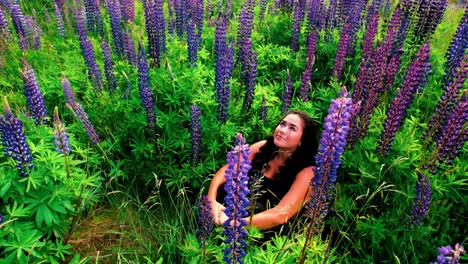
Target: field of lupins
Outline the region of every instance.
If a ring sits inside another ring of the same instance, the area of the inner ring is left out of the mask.
[[[0,156],[0,263],[463,263],[468,260],[464,247],[467,243],[468,167],[468,8],[465,1],[427,0],[85,0],[0,0],[0,129],[2,141]],[[228,217],[232,220],[248,215],[248,197],[254,197],[255,188],[246,188],[248,145],[268,136],[282,115],[290,109],[305,110],[322,127],[311,196],[304,217],[292,220],[295,228],[264,241],[261,233],[240,221],[234,226],[214,226],[205,194],[213,173],[226,162],[231,165],[225,176],[231,199],[226,199]]]

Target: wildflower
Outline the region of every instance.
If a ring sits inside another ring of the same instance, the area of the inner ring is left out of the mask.
[[[122,35],[124,54],[128,62],[134,66],[137,66],[137,57],[136,53],[135,46],[131,33],[132,32],[126,32],[125,28],[121,31]]]
[[[122,16],[125,22],[132,22],[134,21],[135,11],[135,0],[121,0]]]
[[[0,130],[2,138],[2,143],[4,150],[4,155],[13,158],[16,162],[16,166],[18,170],[21,177],[28,175],[29,171],[33,166],[32,162],[32,158],[29,147],[26,141],[26,138],[23,132],[23,125],[21,121],[13,115],[13,114],[5,96],[4,101],[5,115],[3,116],[0,115]]]
[[[187,24],[187,34],[188,52],[188,56],[189,62],[192,67],[196,67],[197,63],[197,57],[198,45],[197,36],[195,30],[195,22],[192,20],[190,18]]]
[[[54,1],[53,5],[54,9],[54,17],[55,15],[58,31],[59,36],[64,37],[65,37],[66,33],[66,29],[65,28],[63,19],[61,11],[58,6],[56,2]]]
[[[121,10],[119,0],[107,0],[108,2],[108,10],[110,18],[111,25],[111,29],[115,52],[120,56],[124,55],[123,37],[121,27],[121,22],[120,24],[122,17]]]
[[[63,155],[68,156],[71,150],[69,141],[68,134],[65,129],[65,127],[61,121],[59,116],[58,109],[59,108],[55,107],[54,112],[54,118],[53,125],[55,134],[54,138],[55,150],[60,153],[65,154]]]
[[[85,0],[84,3],[86,17],[87,25],[87,29],[90,31],[98,32],[102,37],[103,35],[103,30],[101,14],[98,0]]]
[[[317,39],[317,35],[316,31],[312,31],[309,36],[308,41],[308,47],[306,63],[305,69],[302,75],[302,79],[301,86],[299,92],[298,98],[304,101],[308,101],[309,94],[310,90],[310,82],[312,77],[313,71],[313,66],[315,61],[316,43]]]
[[[402,85],[390,106],[384,127],[384,131],[382,132],[378,150],[382,155],[386,156],[390,147],[396,132],[399,128],[414,97],[414,94],[419,87],[424,75],[424,68],[429,61],[429,55],[430,51],[429,47],[429,43],[424,44],[409,67]]]
[[[249,191],[248,186],[248,172],[251,167],[249,157],[251,151],[241,134],[237,134],[234,146],[227,155],[227,162],[228,166],[225,173],[226,182],[224,189],[227,194],[225,198],[226,208],[224,211],[228,219],[224,224],[224,234],[226,238],[224,242],[227,246],[224,250],[224,256],[223,260],[228,263],[243,263],[242,259],[245,255],[245,250],[246,244],[245,240],[247,233],[244,228],[248,223],[241,218],[248,216],[246,208],[249,204],[247,197]]]
[[[257,56],[256,52],[252,51],[251,46],[251,40],[247,39],[245,42],[245,49],[250,49],[248,59],[243,62],[247,64],[243,66],[243,73],[242,73],[245,86],[246,86],[246,90],[242,107],[242,112],[247,113],[250,111],[255,91],[256,80],[257,66]]]
[[[429,264],[455,264],[459,263],[461,255],[466,253],[466,252],[463,246],[458,243],[455,245],[455,249],[453,249],[450,245],[439,247],[437,249],[439,253],[438,258],[437,256],[436,262],[432,262]]]
[[[345,60],[348,49],[350,38],[351,23],[347,23],[343,29],[341,33],[336,55],[335,60],[332,76],[339,80],[341,76],[345,62]]]
[[[22,10],[20,6],[16,1],[12,1],[9,5],[10,14],[11,16],[13,25],[18,36],[18,43],[21,50],[26,50],[28,47],[27,35],[29,34],[25,19],[25,17]]]
[[[323,220],[327,214],[332,196],[332,191],[337,178],[337,170],[341,163],[341,156],[345,149],[346,145],[346,138],[349,131],[349,120],[356,106],[353,102],[344,86],[337,99],[332,100],[326,117],[318,151],[318,153],[315,157],[316,166],[314,169],[314,177],[311,182],[312,190],[311,197],[307,206],[307,214],[312,220],[312,225],[308,232],[317,233],[322,229]]]
[[[283,92],[282,103],[282,113],[286,113],[291,106],[291,104],[293,89],[291,77],[288,69],[287,73],[287,77],[286,82],[284,86]]]
[[[86,113],[80,103],[77,102],[74,95],[69,82],[64,76],[61,81],[62,86],[67,103],[67,106],[81,122],[86,131],[88,136],[93,144],[98,144],[100,140],[98,135],[90,121]]]
[[[268,123],[268,107],[266,103],[266,98],[264,94],[262,96],[262,102],[260,110],[260,120],[262,120],[264,124]]]
[[[290,49],[296,53],[299,49],[299,38],[301,26],[302,22],[304,18],[304,11],[303,11],[299,2],[295,2],[294,7],[294,13],[293,18],[292,31],[291,35],[292,35],[290,46]]]
[[[414,201],[413,208],[411,212],[411,222],[415,225],[419,225],[421,221],[427,214],[428,209],[431,202],[430,198],[431,194],[431,187],[429,179],[420,171],[416,170],[417,175],[418,179],[415,190],[416,197],[415,195]]]
[[[233,48],[232,43],[228,46],[226,43],[226,24],[223,18],[220,18],[216,29],[215,38],[215,87],[217,94],[217,100],[218,104],[217,115],[218,119],[222,122],[226,122],[228,115],[228,110],[230,99],[230,81],[233,65]]]
[[[213,228],[213,221],[211,211],[211,203],[207,196],[203,195],[197,199],[200,201],[198,205],[199,209],[197,221],[199,229],[198,228],[197,236],[202,245],[206,245],[208,241],[209,235]]]
[[[47,124],[48,119],[43,96],[39,88],[37,80],[36,75],[33,68],[22,58],[20,58],[23,65],[22,74],[26,99],[36,125],[43,124]]]
[[[322,29],[324,21],[324,15],[322,15],[326,13],[326,8],[325,4],[323,0],[311,0],[309,5],[308,14],[308,24],[311,29],[314,30],[314,29],[318,31],[318,30]]]
[[[163,8],[163,0],[148,0],[144,2],[145,14],[146,30],[148,38],[148,49],[149,57],[153,60],[152,65],[154,65],[159,68],[160,66],[161,59],[166,50],[165,24]]]
[[[109,44],[104,40],[106,39],[102,39],[101,46],[102,52],[103,50],[104,60],[104,65],[106,78],[107,80],[108,88],[111,92],[117,88],[117,84],[115,79],[114,70],[112,59],[111,57]]]
[[[447,0],[426,0],[419,3],[418,11],[419,17],[417,22],[414,28],[415,29],[414,34],[417,42],[422,43],[427,41],[435,30],[437,26],[441,21],[448,3]]]
[[[362,51],[362,58],[366,61],[368,60],[371,55],[372,55],[373,51],[374,40],[377,33],[378,27],[379,17],[379,13],[375,13],[375,14],[372,18],[371,22],[368,26],[367,30],[364,37]]]
[[[252,30],[253,26],[255,0],[246,0],[243,4],[239,16],[239,23],[237,37],[237,44],[239,48],[238,51],[238,57],[242,65],[249,59],[243,48],[246,41],[251,39]]]
[[[149,85],[148,66],[146,58],[146,54],[143,46],[140,42],[139,46],[138,63],[138,80],[139,90],[141,98],[141,103],[143,108],[145,109],[147,122],[150,129],[155,130],[156,128],[156,118],[154,102],[153,95],[150,89]]]
[[[468,6],[465,6],[464,14],[458,26],[455,34],[451,41],[450,45],[445,56],[446,56],[447,60],[445,65],[446,70],[444,78],[446,84],[448,85],[452,79],[454,74],[456,73],[456,69],[460,64],[464,57],[466,51],[468,47]]]
[[[200,110],[198,106],[192,104],[191,109],[191,125],[190,123],[191,131],[192,153],[192,162],[195,164],[199,162],[200,162],[201,156],[201,133],[200,114]]]

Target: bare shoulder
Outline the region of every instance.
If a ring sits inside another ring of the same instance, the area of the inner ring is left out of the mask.
[[[252,160],[253,158],[259,151],[262,146],[265,145],[266,141],[267,140],[263,140],[252,144],[253,145],[250,145],[251,154],[250,156]]]
[[[309,166],[303,169],[297,174],[296,179],[305,180],[309,180],[313,178],[314,176],[314,172],[313,170],[314,166]]]

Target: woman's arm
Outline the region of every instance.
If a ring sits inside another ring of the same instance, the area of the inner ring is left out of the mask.
[[[221,222],[220,219],[225,219],[224,211],[225,207],[221,204],[216,201],[218,189],[222,184],[226,182],[225,175],[226,170],[228,165],[226,164],[217,171],[214,176],[210,184],[207,196],[211,203],[213,220],[215,224],[222,224],[222,220]],[[251,153],[249,157],[250,161],[254,158],[255,154],[259,152],[260,147],[264,145],[266,141],[264,140],[253,144],[250,147]]]
[[[267,210],[256,214],[251,217],[244,218],[248,223],[250,220],[250,225],[262,229],[268,229],[285,223],[292,217],[299,212],[307,200],[310,193],[310,182],[314,175],[313,173],[312,166],[305,168],[297,174],[296,178],[287,193],[281,200],[278,205],[273,208]]]

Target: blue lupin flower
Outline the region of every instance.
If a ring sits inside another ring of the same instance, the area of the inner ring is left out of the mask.
[[[251,109],[254,97],[255,91],[256,80],[257,66],[257,53],[251,49],[251,42],[249,38],[245,42],[245,49],[250,49],[248,59],[243,62],[247,64],[242,66],[243,70],[242,76],[246,89],[244,99],[242,107],[242,113],[248,113]]]
[[[369,25],[368,24],[367,30],[364,37],[362,51],[362,56],[363,60],[367,62],[372,54],[374,49],[373,44],[374,46],[374,40],[378,30],[379,14],[380,13],[375,13],[375,14],[372,18]]]
[[[21,50],[26,50],[28,47],[27,35],[29,34],[26,27],[25,23],[25,17],[20,6],[16,1],[12,1],[8,6],[10,11],[11,19],[12,17],[12,22],[18,37],[18,43]]]
[[[122,16],[123,20],[127,22],[132,22],[134,21],[135,11],[135,0],[121,0]]]
[[[326,117],[318,151],[318,153],[315,157],[316,166],[314,169],[314,177],[311,182],[312,190],[311,197],[307,206],[307,214],[312,220],[312,225],[308,232],[317,233],[322,229],[323,221],[328,212],[332,196],[332,191],[337,178],[337,170],[341,163],[341,156],[345,149],[346,145],[346,138],[349,131],[349,121],[351,116],[355,110],[355,106],[344,86],[337,99],[332,100]]]
[[[101,42],[101,47],[104,57],[104,64],[105,74],[107,81],[108,88],[111,92],[112,91],[116,90],[117,86],[117,83],[115,79],[113,62],[112,61],[110,49],[109,44],[105,41],[104,37]]]
[[[32,158],[29,147],[26,141],[26,138],[23,132],[23,126],[21,121],[17,118],[13,114],[9,105],[6,97],[4,97],[4,104],[5,114],[4,116],[0,115],[0,130],[2,139],[2,143],[4,151],[5,156],[13,158],[16,162],[16,166],[18,170],[21,177],[27,176],[29,174],[29,170],[33,167]]]
[[[248,183],[248,172],[251,167],[251,163],[249,159],[250,149],[242,135],[238,132],[234,146],[227,155],[227,162],[228,166],[225,172],[226,182],[224,186],[226,193],[225,201],[226,205],[224,212],[228,218],[224,225],[224,234],[226,238],[224,242],[226,246],[224,250],[224,256],[223,260],[227,263],[243,263],[242,259],[246,255],[245,250],[246,244],[245,240],[247,233],[244,228],[248,223],[241,218],[248,216],[246,208],[250,203],[246,196],[249,194]]]
[[[429,57],[430,51],[429,44],[428,42],[422,46],[409,67],[402,85],[390,106],[384,127],[379,144],[378,150],[383,156],[387,156],[388,150],[389,150],[396,132],[399,128],[406,114],[407,110],[413,101],[414,95],[418,88],[424,76],[424,68],[429,61]]]
[[[455,73],[456,69],[463,59],[465,52],[468,48],[468,6],[465,5],[464,14],[458,26],[455,34],[451,41],[450,45],[445,56],[446,56],[447,60],[445,65],[446,70],[444,79],[446,84],[450,82],[453,77]]]
[[[228,111],[230,99],[230,80],[232,72],[233,64],[233,58],[234,52],[232,43],[228,46],[226,43],[226,24],[224,18],[220,17],[218,23],[216,30],[215,37],[215,87],[217,94],[217,101],[218,105],[217,114],[217,118],[223,123],[227,121],[228,115]]]
[[[310,88],[312,75],[313,73],[313,65],[314,67],[316,49],[317,35],[317,34],[315,30],[310,33],[308,40],[308,48],[306,61],[306,65],[302,75],[302,80],[300,88],[298,97],[299,99],[304,101],[308,101],[309,97]]]
[[[260,120],[262,120],[264,124],[267,124],[268,122],[268,107],[266,103],[266,97],[264,93],[262,96],[262,102],[260,110]]]
[[[92,31],[96,32],[102,36],[103,36],[103,30],[101,14],[98,0],[85,0],[84,3],[86,17],[87,25],[87,30]]]
[[[246,64],[245,61],[249,59],[243,48],[247,39],[251,39],[252,30],[253,26],[255,0],[246,0],[243,4],[239,16],[239,23],[237,37],[238,54],[237,54],[240,61],[242,65]],[[228,18],[228,14],[227,15]]]
[[[458,264],[460,260],[461,255],[466,253],[466,252],[463,246],[458,243],[456,243],[455,248],[454,250],[450,245],[439,247],[437,249],[439,253],[437,257],[436,262],[432,262],[429,264]]]
[[[190,18],[187,24],[187,34],[188,52],[188,56],[189,62],[192,67],[196,67],[197,65],[198,42],[197,35],[195,31],[196,30],[195,26],[196,26],[195,22],[191,19]]]
[[[33,68],[22,58],[20,58],[23,65],[22,74],[26,99],[36,125],[43,124],[47,124],[48,119],[43,96],[39,88],[37,80],[36,75]]]
[[[111,29],[115,52],[120,56],[124,55],[123,37],[122,32],[122,28],[121,24],[122,16],[121,11],[120,4],[119,0],[106,0],[108,1],[108,5],[107,6],[110,18],[111,25]]]
[[[293,52],[297,52],[299,49],[299,40],[301,25],[304,18],[304,11],[301,6],[299,2],[295,1],[294,7],[294,11],[292,28],[290,48]]]
[[[149,84],[149,79],[148,72],[149,70],[144,46],[140,42],[139,46],[138,63],[138,83],[141,100],[142,107],[145,109],[147,122],[150,129],[155,131],[156,127],[156,118],[154,101],[153,96]]]
[[[202,245],[203,246],[207,244],[209,236],[214,226],[213,223],[211,208],[211,201],[208,199],[207,195],[203,195],[197,200],[199,200],[198,209],[199,207],[198,218],[197,216],[198,229],[197,236]]]
[[[124,54],[128,62],[132,64],[133,66],[137,66],[137,57],[136,53],[135,44],[131,34],[131,32],[127,32],[124,28],[121,32],[122,33],[123,43]]]
[[[290,107],[291,109],[291,105],[293,89],[291,77],[288,69],[287,71],[287,75],[286,80],[283,91],[282,104],[282,109],[281,111],[283,114],[287,112]]]
[[[323,0],[311,0],[309,4],[308,15],[307,14],[309,28],[310,28],[317,31],[322,29],[324,21],[323,22],[324,16],[323,14],[326,12],[326,6]]]
[[[67,78],[63,77],[61,82],[65,97],[67,106],[80,121],[86,131],[88,136],[94,145],[100,142],[99,136],[95,130],[94,126],[90,122],[87,114],[84,110],[80,103],[76,101],[73,91]]]
[[[335,58],[334,66],[332,74],[333,78],[334,77],[338,80],[340,79],[344,66],[349,44],[350,38],[351,24],[347,23],[343,29],[341,33],[340,39],[338,45],[337,52]]]
[[[420,171],[416,170],[417,175],[418,179],[415,190],[415,196],[413,206],[411,213],[411,222],[415,225],[419,225],[422,220],[427,214],[428,209],[431,202],[430,198],[431,194],[431,187],[429,179]]]
[[[59,115],[58,111],[58,107],[55,107],[54,111],[54,115],[53,126],[55,135],[54,136],[54,140],[55,150],[60,153],[61,153],[66,156],[68,156],[71,150],[70,144],[69,141],[68,134],[65,129],[65,127],[61,121]]]
[[[6,32],[9,32],[8,20],[7,20],[5,12],[0,7],[0,34],[6,34]]]
[[[162,55],[166,52],[166,45],[165,24],[163,8],[163,0],[145,0],[145,16],[146,30],[148,38],[148,50],[149,56],[152,60],[151,66],[160,67]]]
[[[201,159],[201,144],[202,146],[201,137],[201,129],[200,114],[200,110],[198,106],[192,104],[191,109],[191,125],[190,123],[191,131],[191,136],[192,150],[191,154],[192,158],[192,163],[195,164],[199,163]]]

